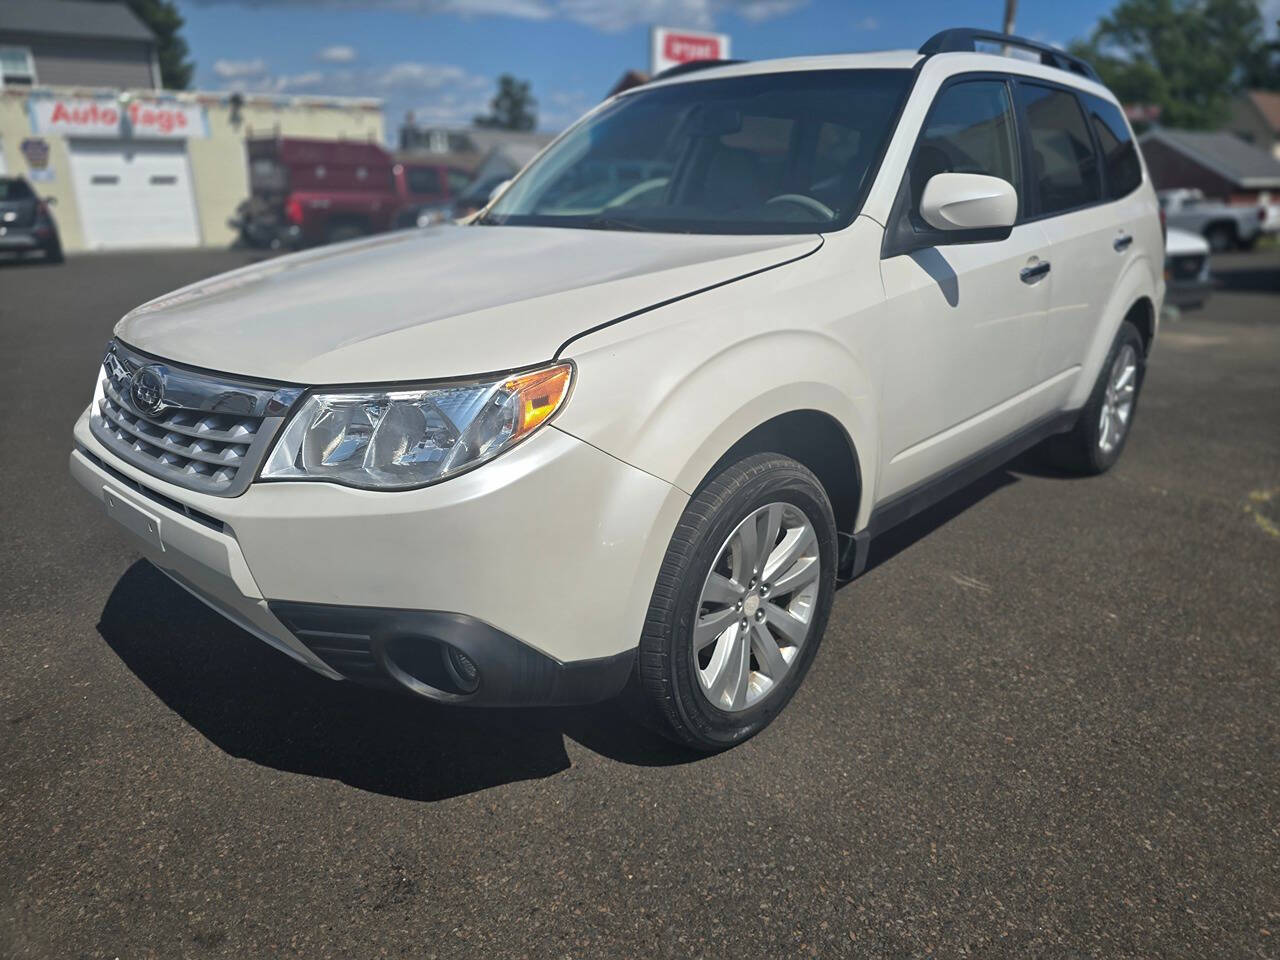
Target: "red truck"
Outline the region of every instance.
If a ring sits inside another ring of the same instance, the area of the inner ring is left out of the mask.
[[[250,197],[241,203],[230,223],[246,244],[259,247],[301,247],[341,241],[415,224],[420,210],[447,206],[471,178],[463,171],[423,158],[396,159],[378,144],[364,142],[272,137],[246,140]]]

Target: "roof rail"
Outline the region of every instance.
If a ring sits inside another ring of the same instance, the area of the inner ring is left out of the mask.
[[[949,52],[975,52],[980,41],[1002,46],[1015,47],[1037,53],[1042,64],[1075,73],[1101,83],[1099,75],[1090,63],[1047,44],[999,32],[972,28],[954,28],[938,32],[921,46],[918,52],[926,56]]]
[[[725,66],[745,62],[740,59],[708,59],[685,62],[678,64],[660,72],[650,78],[650,82],[661,80],[714,67]]]

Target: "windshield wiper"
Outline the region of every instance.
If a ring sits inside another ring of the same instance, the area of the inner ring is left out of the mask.
[[[577,223],[572,225],[589,229],[612,230],[621,230],[643,232],[652,232],[652,227],[638,222],[621,218],[605,217],[599,217]]]

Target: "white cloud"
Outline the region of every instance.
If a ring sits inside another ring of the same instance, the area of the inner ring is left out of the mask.
[[[316,90],[324,86],[327,79],[326,75],[320,71],[309,71],[296,74],[279,76],[272,78],[274,89],[279,92],[300,92]]]
[[[470,17],[500,16],[529,20],[565,19],[607,32],[615,32],[636,26],[657,23],[680,27],[711,28],[727,13],[755,22],[783,16],[807,4],[808,0],[256,0],[255,5],[304,8],[320,6],[365,11],[376,8],[413,12],[425,15],[446,14]],[[240,0],[196,0],[208,6]]]
[[[214,68],[225,88],[256,93],[295,94],[323,96],[375,97],[386,101],[389,123],[396,124],[406,108],[412,108],[421,122],[468,124],[474,115],[487,111],[493,81],[452,64],[406,61],[382,67],[357,67],[345,66],[294,73],[274,73],[265,62],[218,61],[225,69]]]
[[[219,59],[214,62],[213,71],[220,78],[226,80],[239,80],[260,77],[267,73],[267,65],[262,58],[250,60],[241,60]]]
[[[463,69],[453,65],[416,62],[400,62],[387,67],[369,71],[365,76],[374,86],[384,88],[437,89],[450,84],[469,82],[471,75]]]
[[[804,5],[808,0],[623,0],[555,0],[555,13],[561,17],[590,26],[605,32],[617,32],[634,26],[654,23],[678,27],[709,28],[715,26],[719,15],[732,12],[746,19],[757,22],[784,15]]]
[[[880,25],[879,20],[874,16],[869,15],[855,22],[853,26],[855,30],[864,31],[874,31],[878,29]]]
[[[357,53],[354,47],[346,45],[334,45],[321,49],[316,55],[318,60],[331,63],[350,63],[357,59]]]

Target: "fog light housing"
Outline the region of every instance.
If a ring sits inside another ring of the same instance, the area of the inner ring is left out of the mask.
[[[446,668],[452,681],[456,684],[462,693],[473,693],[479,687],[479,671],[473,660],[461,651],[454,647],[445,644],[444,648],[445,654],[444,659]]]

